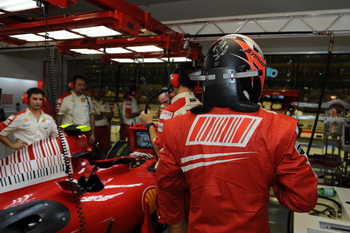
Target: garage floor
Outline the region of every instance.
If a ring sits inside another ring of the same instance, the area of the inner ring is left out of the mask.
[[[269,208],[268,213],[269,211],[269,221],[270,225],[271,233],[288,233],[288,216],[289,210],[285,207],[281,206],[278,202],[276,198],[272,197],[270,199]],[[162,233],[168,233],[168,231],[167,230]]]
[[[278,203],[277,198],[271,197],[270,200],[268,212],[269,212],[269,220],[271,231],[271,233],[287,233],[288,231],[288,217],[289,211],[286,207],[282,206]]]

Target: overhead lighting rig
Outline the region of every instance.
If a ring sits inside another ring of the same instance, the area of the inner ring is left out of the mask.
[[[113,12],[109,11],[107,12],[99,12],[78,14],[63,17],[51,18],[48,19],[46,24],[45,20],[4,25],[0,26],[0,41],[6,41],[7,43],[11,43],[21,45],[25,44],[29,42],[33,42],[33,40],[26,40],[24,36],[30,33],[38,36],[37,42],[45,40],[44,34],[47,29],[47,24],[48,24],[52,32],[65,30],[69,35],[80,36],[84,39],[100,37],[125,35],[130,36],[138,36],[139,34],[140,24],[127,15],[119,12]],[[53,32],[53,36],[48,38],[56,41],[59,40],[67,40],[70,38],[55,39]]]
[[[182,62],[194,60],[196,61],[201,60],[201,47],[191,42],[189,48],[185,49],[179,45],[177,41],[165,35],[158,36],[148,36],[129,38],[122,38],[98,40],[99,39],[89,40],[76,40],[60,42],[57,45],[60,53],[67,54],[75,56],[79,54],[96,54],[101,55],[101,59],[104,61],[109,61],[109,60],[121,62],[126,62],[130,61],[135,62],[168,62],[166,61],[175,62]],[[150,58],[154,58],[157,60],[150,60]]]
[[[11,12],[17,12],[22,11],[20,12],[38,9],[40,6],[40,2],[43,2],[43,0],[1,0],[0,3],[0,14],[5,14]],[[51,4],[51,5],[63,8],[67,8],[68,4],[71,3],[77,3],[77,1],[75,0],[46,0],[44,1]]]
[[[23,45],[27,43],[38,42],[44,42],[45,38],[54,43],[58,48],[60,53],[68,54],[76,56],[80,54],[96,54],[101,55],[101,60],[122,59],[128,59],[137,60],[136,57],[142,57],[144,62],[151,58],[155,58],[162,61],[167,57],[168,62],[170,57],[177,57],[170,61],[174,61],[181,57],[190,60],[199,60],[201,57],[201,47],[185,39],[183,34],[174,31],[150,16],[150,13],[145,12],[136,6],[128,3],[123,0],[85,0],[88,2],[102,9],[102,11],[75,14],[60,16],[52,16],[45,19],[40,18],[32,19],[27,22],[12,22],[5,16],[0,16],[0,22],[4,22],[0,27],[0,41],[17,45]],[[46,0],[46,2],[62,7],[67,6],[68,2],[77,2],[73,0]],[[3,0],[12,2],[14,0]],[[47,32],[47,26],[49,26],[49,31]],[[26,1],[37,2],[35,1],[27,0]]]

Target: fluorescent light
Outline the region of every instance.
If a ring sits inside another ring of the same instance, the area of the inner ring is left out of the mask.
[[[170,57],[169,60],[171,62],[190,62],[193,60],[186,58],[188,57]],[[167,62],[168,60],[168,58],[163,58],[161,59]]]
[[[45,37],[39,36],[32,33],[27,33],[29,34],[24,34],[10,35],[10,37],[31,42],[45,41]]]
[[[96,26],[94,27],[80,28],[70,29],[73,31],[86,36],[91,37],[95,37],[112,36],[121,35],[121,33],[117,31],[111,29],[104,26]]]
[[[1,0],[0,3],[0,8],[5,11],[11,12],[20,11],[37,8],[39,7],[36,5],[36,1],[30,0]]]
[[[136,46],[128,47],[126,48],[136,52],[158,52],[163,51],[163,48],[158,47],[153,45],[150,45],[146,46]]]
[[[83,54],[103,54],[102,52],[94,49],[70,49],[71,51]]]
[[[112,58],[111,60],[122,63],[135,63],[135,60],[126,58]]]
[[[52,31],[48,32],[48,36],[51,38],[58,40],[69,39],[73,39],[84,38],[83,36],[64,30],[59,30],[57,31]],[[37,34],[45,36],[45,33],[43,32]]]
[[[164,62],[164,61],[157,58],[142,58],[135,60],[140,63],[159,63]]]
[[[128,53],[132,53],[132,51],[119,47],[115,47],[113,48],[105,48],[105,52],[109,54],[119,54]],[[100,49],[100,51],[104,51],[104,49]]]

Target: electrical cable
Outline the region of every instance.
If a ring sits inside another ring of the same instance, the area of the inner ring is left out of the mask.
[[[171,87],[170,83],[166,89],[160,89],[162,90],[158,92],[151,96],[152,97],[147,98],[146,104],[145,105],[144,112],[147,114],[149,107],[150,103],[152,100],[154,98],[165,92],[169,92],[171,88]],[[146,87],[146,80],[143,76],[141,79],[144,83],[145,87]],[[147,87],[145,90],[145,92],[147,92]],[[168,77],[170,76],[169,74]]]
[[[119,78],[121,70],[123,65],[122,64],[118,64],[116,69],[115,67],[113,70],[113,85],[115,92],[115,102],[119,102],[119,96],[120,80]]]
[[[102,86],[102,81],[104,78],[104,71],[106,64],[104,63],[102,63],[98,69],[99,74],[98,75],[98,85],[101,86]]]
[[[138,82],[139,72],[139,70],[142,65],[142,63],[138,63],[137,65],[136,63],[135,69],[134,80],[134,84],[131,85],[136,86],[137,86]]]
[[[147,100],[149,96],[148,95],[148,91],[146,78],[143,76],[141,77],[140,78],[143,83],[144,87],[144,92],[146,99]]]
[[[331,206],[323,203],[317,203],[316,206],[322,206],[326,207],[326,208],[322,210],[318,210],[314,209],[309,213],[312,215],[319,216],[324,215],[332,219],[336,219],[337,215],[335,210],[336,209]]]
[[[78,186],[74,182],[73,175],[70,163],[70,159],[66,142],[63,134],[59,127],[61,124],[61,120],[58,116],[58,109],[56,87],[53,69],[51,52],[48,37],[49,39],[49,26],[47,20],[47,15],[48,11],[49,3],[44,1],[37,1],[37,4],[43,5],[43,11],[47,29],[45,32],[45,51],[47,63],[49,80],[50,88],[51,95],[54,108],[54,117],[56,121],[57,125],[57,129],[60,143],[62,149],[64,162],[68,179],[72,187],[72,193],[80,224],[80,232],[84,232],[86,223],[83,214],[79,194],[81,191]]]
[[[171,91],[170,90],[171,87],[169,85],[166,89],[162,89],[162,90],[156,93],[149,98],[148,99],[145,106],[144,112],[147,114],[147,113],[151,100],[155,97],[165,92]]]
[[[324,215],[328,217],[334,219],[343,217],[342,216],[342,208],[341,204],[337,201],[331,198],[322,196],[318,196],[319,199],[324,199],[329,201],[332,202],[337,205],[338,209],[337,212],[335,208],[327,204],[323,203],[317,203],[316,206],[322,206],[326,207],[325,209],[321,210],[316,210],[315,208],[311,211],[310,212],[311,215],[319,216]]]
[[[318,196],[318,198],[322,198],[323,199],[328,200],[334,203],[338,206],[337,216],[340,217],[342,216],[342,207],[340,203],[332,198],[328,197],[320,196]]]
[[[321,88],[321,93],[315,118],[312,132],[308,146],[306,155],[309,155],[312,144],[313,143],[314,135],[316,131],[317,124],[319,117],[323,100],[324,95],[326,86],[327,84],[327,79],[329,75],[329,72],[331,57],[333,49],[334,39],[334,34],[335,33],[331,32],[329,44],[327,60],[326,68],[324,76],[324,80],[323,84]]]
[[[169,78],[168,78],[169,82],[167,83],[169,83],[167,88],[166,89],[162,89],[162,90],[156,93],[149,98],[148,99],[145,106],[144,112],[147,114],[147,113],[149,106],[150,103],[153,98],[165,92],[169,92],[171,89],[171,84]],[[167,77],[170,77],[170,50],[168,50],[168,54],[167,69],[168,75]]]

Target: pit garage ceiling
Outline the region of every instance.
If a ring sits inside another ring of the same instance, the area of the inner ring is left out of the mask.
[[[186,0],[182,1],[166,0],[125,0],[129,3],[135,4],[143,10],[150,13],[152,17],[158,20],[175,31],[182,33],[191,41],[199,43],[203,48],[204,55],[211,43],[221,36],[230,33],[240,33],[248,35],[255,39],[266,54],[303,53],[327,53],[330,35],[333,31],[335,35],[333,53],[350,53],[350,0],[265,0],[247,0],[243,1],[231,0]],[[55,8],[49,10],[49,16],[88,12],[102,10],[98,7],[84,0],[77,0],[77,4],[70,4],[66,9]],[[30,14],[41,14],[37,12],[18,15],[18,17],[30,17]]]
[[[265,53],[271,54],[296,53],[326,53],[329,45],[329,35],[323,35],[334,31],[335,38],[334,41],[333,52],[340,53],[350,53],[350,0],[337,0],[333,1],[323,0],[247,0],[243,1],[231,0],[187,0],[185,1],[131,0],[127,2],[136,4],[145,11],[151,12],[152,16],[156,18],[174,30],[189,36],[194,41],[198,41],[203,47],[204,53],[213,41],[221,35],[229,33],[241,33],[249,35],[257,41]]]

